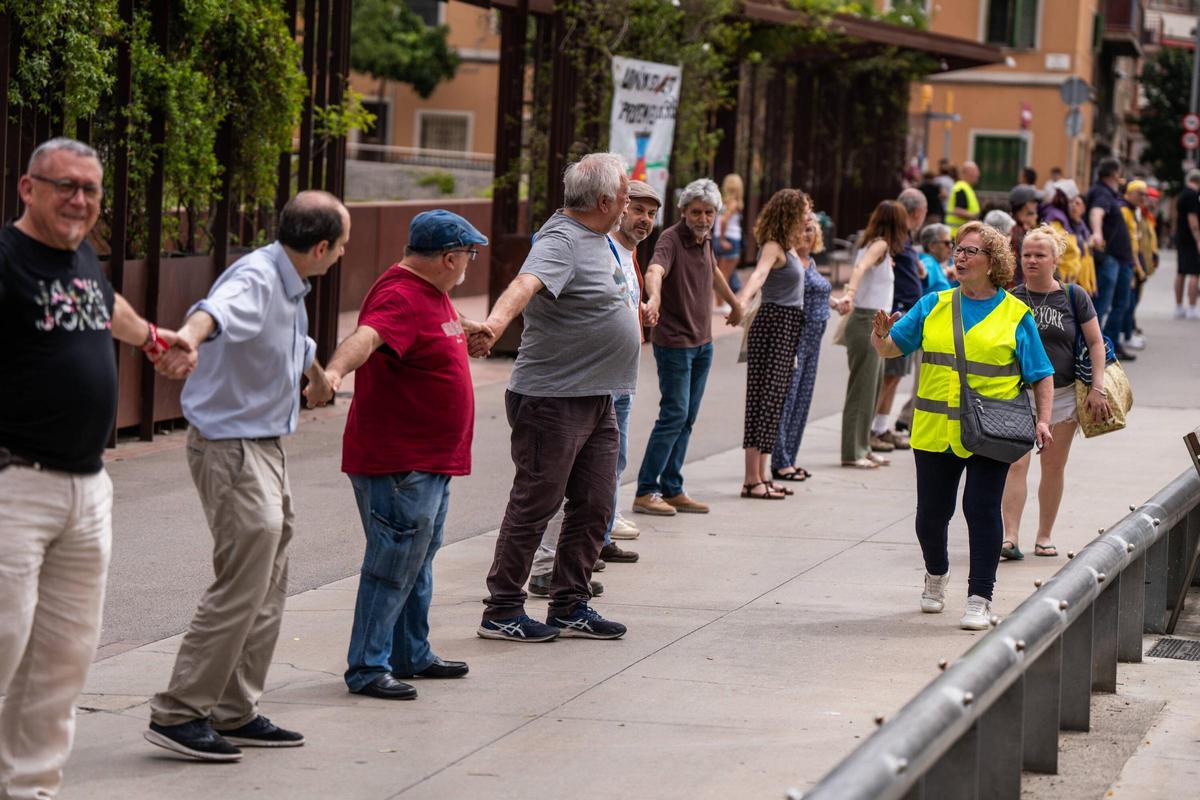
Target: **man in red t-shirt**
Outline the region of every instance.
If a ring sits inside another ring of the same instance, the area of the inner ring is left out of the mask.
[[[339,346],[325,372],[335,390],[347,373],[357,370],[355,391],[344,432],[342,468],[352,483],[366,538],[366,552],[361,572],[345,680],[350,692],[388,699],[415,699],[417,690],[397,678],[459,678],[469,671],[464,662],[443,661],[430,649],[428,615],[432,594],[432,561],[442,541],[451,477],[469,474],[474,417],[474,395],[468,364],[466,336],[480,327],[460,317],[446,293],[460,282],[487,239],[463,217],[443,209],[419,213],[412,221],[404,259],[387,270],[371,288],[361,307],[357,330]]]

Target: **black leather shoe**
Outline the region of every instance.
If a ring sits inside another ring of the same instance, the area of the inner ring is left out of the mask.
[[[410,700],[417,698],[417,690],[413,687],[396,679],[391,673],[385,672],[361,689],[354,693],[382,699],[397,700]]]
[[[464,676],[469,672],[469,667],[465,662],[455,661],[446,661],[436,656],[433,662],[429,667],[413,675],[404,677],[435,678],[459,678]]]

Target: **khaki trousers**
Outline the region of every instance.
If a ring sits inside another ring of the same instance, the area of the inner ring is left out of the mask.
[[[54,797],[62,781],[62,769],[71,748],[75,726],[75,703],[84,685],[100,632],[105,580],[111,551],[112,483],[104,471],[87,476],[10,466],[0,472],[0,694],[6,694],[0,714],[0,799],[29,800]]]
[[[192,428],[189,432],[187,447],[188,464],[202,504],[213,539],[214,582],[206,590],[180,647],[168,688],[151,699],[151,720],[158,725],[177,725],[193,720],[210,718],[216,730],[235,729],[254,719],[278,636],[286,597],[287,547],[292,536],[294,518],[283,449],[278,439],[256,440],[244,439],[208,440]]]

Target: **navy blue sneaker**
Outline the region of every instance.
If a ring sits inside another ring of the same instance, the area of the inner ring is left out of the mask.
[[[264,716],[258,715],[255,719],[236,729],[218,731],[227,741],[237,746],[266,747],[291,747],[300,746],[305,743],[304,736],[298,732],[290,731],[277,726]]]
[[[498,620],[483,620],[477,631],[477,635],[482,638],[514,641],[527,643],[544,642],[552,640],[558,637],[560,633],[559,628],[540,623],[526,615],[521,615],[513,618]]]
[[[193,758],[206,761],[229,762],[242,760],[242,753],[238,748],[213,730],[208,719],[198,719],[176,725],[164,726],[152,722],[144,733],[144,737],[148,742],[180,754]]]
[[[586,604],[580,602],[570,614],[562,615],[551,613],[547,620],[547,625],[559,630],[561,636],[600,639],[618,639],[626,633],[626,626],[603,618]]]

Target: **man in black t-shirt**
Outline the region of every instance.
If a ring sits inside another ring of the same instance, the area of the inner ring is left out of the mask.
[[[1197,300],[1200,293],[1200,169],[1191,169],[1186,176],[1186,187],[1178,197],[1176,218],[1178,269],[1174,287],[1176,303],[1175,318],[1200,319],[1200,311],[1197,307]],[[1184,291],[1186,281],[1188,306],[1184,308]]]
[[[112,487],[100,456],[115,422],[117,377],[113,338],[141,347],[154,362],[177,338],[145,321],[111,287],[87,238],[98,217],[103,173],[94,149],[64,137],[45,142],[35,150],[17,188],[26,209],[19,220],[0,229],[0,368],[9,390],[0,393],[0,694],[6,694],[0,721],[0,797],[54,797],[74,732],[74,704],[83,686],[98,638],[111,538]]]

